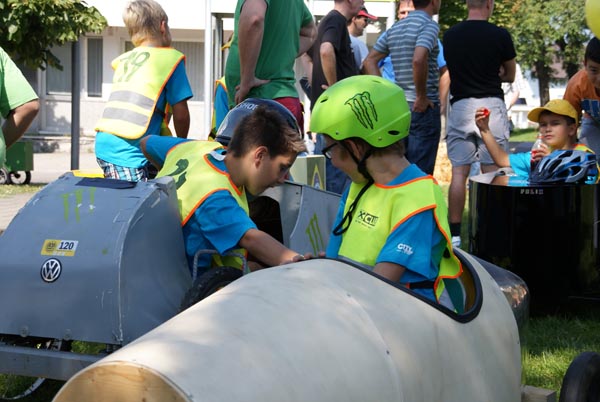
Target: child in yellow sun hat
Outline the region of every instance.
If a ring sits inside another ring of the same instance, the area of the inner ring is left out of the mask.
[[[489,111],[484,108],[477,109],[475,113],[475,122],[480,131],[483,140],[496,165],[500,167],[511,167],[518,176],[528,177],[531,169],[531,162],[538,162],[554,150],[574,150],[594,153],[591,149],[578,142],[577,138],[578,118],[578,113],[568,101],[560,99],[550,100],[544,107],[533,108],[528,114],[528,119],[539,124],[539,131],[543,141],[540,149],[533,153],[528,152],[509,154],[497,144],[489,128]]]

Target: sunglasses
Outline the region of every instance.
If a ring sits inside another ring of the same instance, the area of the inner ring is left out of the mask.
[[[327,159],[331,159],[332,157],[331,149],[335,146],[339,144],[338,142],[335,142],[330,145],[322,149],[322,153]]]

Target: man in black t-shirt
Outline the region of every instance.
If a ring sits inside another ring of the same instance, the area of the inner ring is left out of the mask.
[[[497,169],[482,140],[475,124],[475,110],[481,106],[490,110],[490,129],[496,136],[496,140],[504,149],[508,149],[509,126],[501,83],[514,81],[516,68],[514,44],[508,31],[488,22],[493,10],[494,0],[467,0],[468,19],[452,27],[445,33],[443,41],[444,55],[450,75],[451,106],[447,122],[447,138],[448,156],[452,164],[452,177],[448,196],[449,218],[452,242],[455,247],[460,246],[461,221],[466,197],[466,182],[473,162],[480,162],[482,172],[488,172]]]
[[[347,30],[347,21],[358,14],[364,4],[364,0],[335,0],[334,9],[327,14],[319,23],[317,37],[309,53],[313,61],[311,100],[311,107],[324,90],[323,85],[330,86],[340,80],[359,73],[354,61],[349,34]]]
[[[308,53],[312,60],[312,76],[310,100],[312,109],[316,101],[326,88],[345,78],[359,74],[351,47],[351,42],[347,28],[347,21],[358,14],[364,4],[364,0],[335,0],[334,7],[319,23],[317,29],[317,38]],[[333,166],[327,158],[326,163],[326,186],[327,190],[341,194],[350,182],[349,178],[344,173]],[[315,153],[319,153],[322,148],[322,138],[318,135]]]

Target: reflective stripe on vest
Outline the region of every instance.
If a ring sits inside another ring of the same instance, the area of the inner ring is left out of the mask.
[[[594,152],[589,148],[583,144],[581,143],[577,143],[573,148],[573,150],[582,151],[594,154]]]
[[[128,139],[136,139],[142,137],[147,131],[159,97],[164,87],[179,63],[185,56],[180,52],[171,48],[138,47],[114,60],[112,64],[115,71],[110,96],[101,118],[94,130],[110,133]],[[165,114],[165,110],[161,110],[157,113]]]
[[[409,218],[425,210],[432,210],[438,227],[445,240],[445,249],[442,255],[439,273],[434,284],[434,293],[438,301],[445,288],[444,280],[449,280],[458,277],[462,271],[461,264],[452,251],[449,235],[449,226],[447,218],[447,208],[442,192],[431,176],[425,176],[397,186],[372,185],[363,196],[356,207],[353,219],[347,231],[343,236],[338,255],[348,258],[372,269],[381,250],[391,232]],[[345,214],[363,186],[352,183],[346,200],[344,213]],[[386,207],[393,205],[393,208]]]
[[[208,158],[208,154],[212,151],[222,147],[217,141],[187,141],[174,146],[168,153],[163,166],[156,177],[170,176],[174,179],[177,189],[177,195],[181,220],[183,227],[193,215],[196,210],[208,196],[217,191],[224,190],[228,191],[245,212],[249,214],[249,209],[245,191],[241,191],[233,184],[228,173],[217,169]],[[212,266],[230,266],[242,269],[242,261],[236,257],[227,257],[214,255],[212,259]],[[247,254],[244,248],[232,250],[243,255]]]

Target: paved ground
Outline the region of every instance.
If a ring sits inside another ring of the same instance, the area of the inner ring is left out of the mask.
[[[71,170],[71,156],[69,148],[50,153],[34,153],[34,169],[31,173],[32,175],[31,184],[46,184],[55,180],[64,173]],[[4,231],[12,219],[17,213],[35,193],[24,193],[0,198],[0,232]],[[81,148],[79,160],[79,170],[99,169],[95,159],[94,153],[89,151],[87,148]]]

